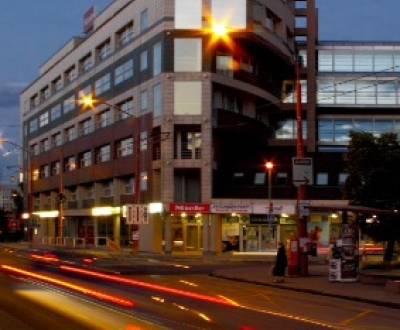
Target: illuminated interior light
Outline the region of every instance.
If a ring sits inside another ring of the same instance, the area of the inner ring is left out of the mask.
[[[25,220],[30,218],[30,214],[28,213],[23,213],[21,216],[22,219],[26,219]]]
[[[59,215],[59,211],[57,210],[53,210],[55,211],[42,211],[34,212],[31,214],[38,216],[38,217],[43,219],[48,218],[57,218]]]
[[[91,215],[95,217],[108,216],[121,214],[121,208],[119,207],[96,207],[91,209]]]
[[[96,291],[61,280],[29,271],[26,271],[22,269],[6,265],[1,265],[2,269],[10,273],[15,275],[26,276],[37,280],[42,281],[74,291],[100,300],[119,305],[124,307],[131,308],[135,306],[135,305],[132,301],[121,298],[103,293]]]
[[[106,274],[73,267],[61,265],[60,269],[67,272],[83,275],[98,279],[114,282],[125,285],[144,288],[144,289],[153,290],[166,293],[184,297],[208,302],[218,304],[229,306],[233,306],[230,302],[220,298],[192,292],[182,290],[151,283],[136,280],[119,276]]]
[[[149,213],[152,214],[162,213],[163,211],[163,204],[161,203],[150,203],[149,206]]]

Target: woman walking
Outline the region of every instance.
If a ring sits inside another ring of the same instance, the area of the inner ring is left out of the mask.
[[[279,283],[280,283],[284,282],[284,278],[287,265],[287,258],[285,249],[284,245],[280,242],[279,245],[275,265],[273,270],[274,282]]]

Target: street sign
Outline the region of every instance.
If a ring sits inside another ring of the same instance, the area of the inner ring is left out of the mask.
[[[147,205],[145,204],[132,204],[126,206],[126,224],[130,225],[147,224],[149,223],[149,210]]]
[[[313,162],[312,158],[294,158],[292,159],[293,171],[293,184],[298,187],[302,185],[312,185],[313,183]]]
[[[302,217],[306,217],[310,216],[310,201],[304,200],[303,201],[299,201],[299,216]]]

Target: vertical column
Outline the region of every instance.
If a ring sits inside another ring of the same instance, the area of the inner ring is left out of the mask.
[[[210,236],[211,232],[210,227],[210,215],[203,215],[202,219],[203,225],[202,229],[203,233],[203,255],[207,255],[210,254],[210,242],[211,238]]]
[[[209,221],[210,221],[209,227],[210,239],[210,253],[213,254],[218,254],[222,252],[222,246],[221,242],[222,238],[222,219],[220,215],[217,215],[213,214],[215,215],[210,215]]]
[[[117,215],[113,217],[113,239],[114,243],[118,246],[120,246],[120,239],[121,221],[121,217],[118,215]]]
[[[164,218],[164,242],[165,240],[164,250],[165,254],[166,254],[170,255],[172,252],[172,232],[171,234],[172,228],[171,223],[171,219],[170,215],[166,215]]]
[[[93,225],[94,246],[97,247],[98,245],[98,239],[97,241],[98,233],[98,221],[97,217],[92,217]]]

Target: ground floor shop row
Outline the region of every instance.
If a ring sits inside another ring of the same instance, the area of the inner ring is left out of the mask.
[[[281,212],[273,214],[223,213],[213,213],[207,208],[196,207],[183,209],[175,208],[166,212],[150,214],[146,217],[146,221],[132,223],[122,214],[83,215],[68,215],[67,211],[63,223],[62,239],[59,234],[59,221],[58,217],[32,218],[26,228],[33,240],[45,244],[53,244],[66,245],[74,247],[91,246],[125,247],[134,246],[145,252],[183,254],[211,254],[228,252],[243,253],[251,253],[275,251],[278,243],[286,241],[297,236],[297,224],[294,212],[289,213]],[[307,225],[309,238],[321,247],[326,247],[339,237],[342,220],[341,213],[324,212],[310,214]],[[294,208],[285,210],[279,211],[294,211]]]

